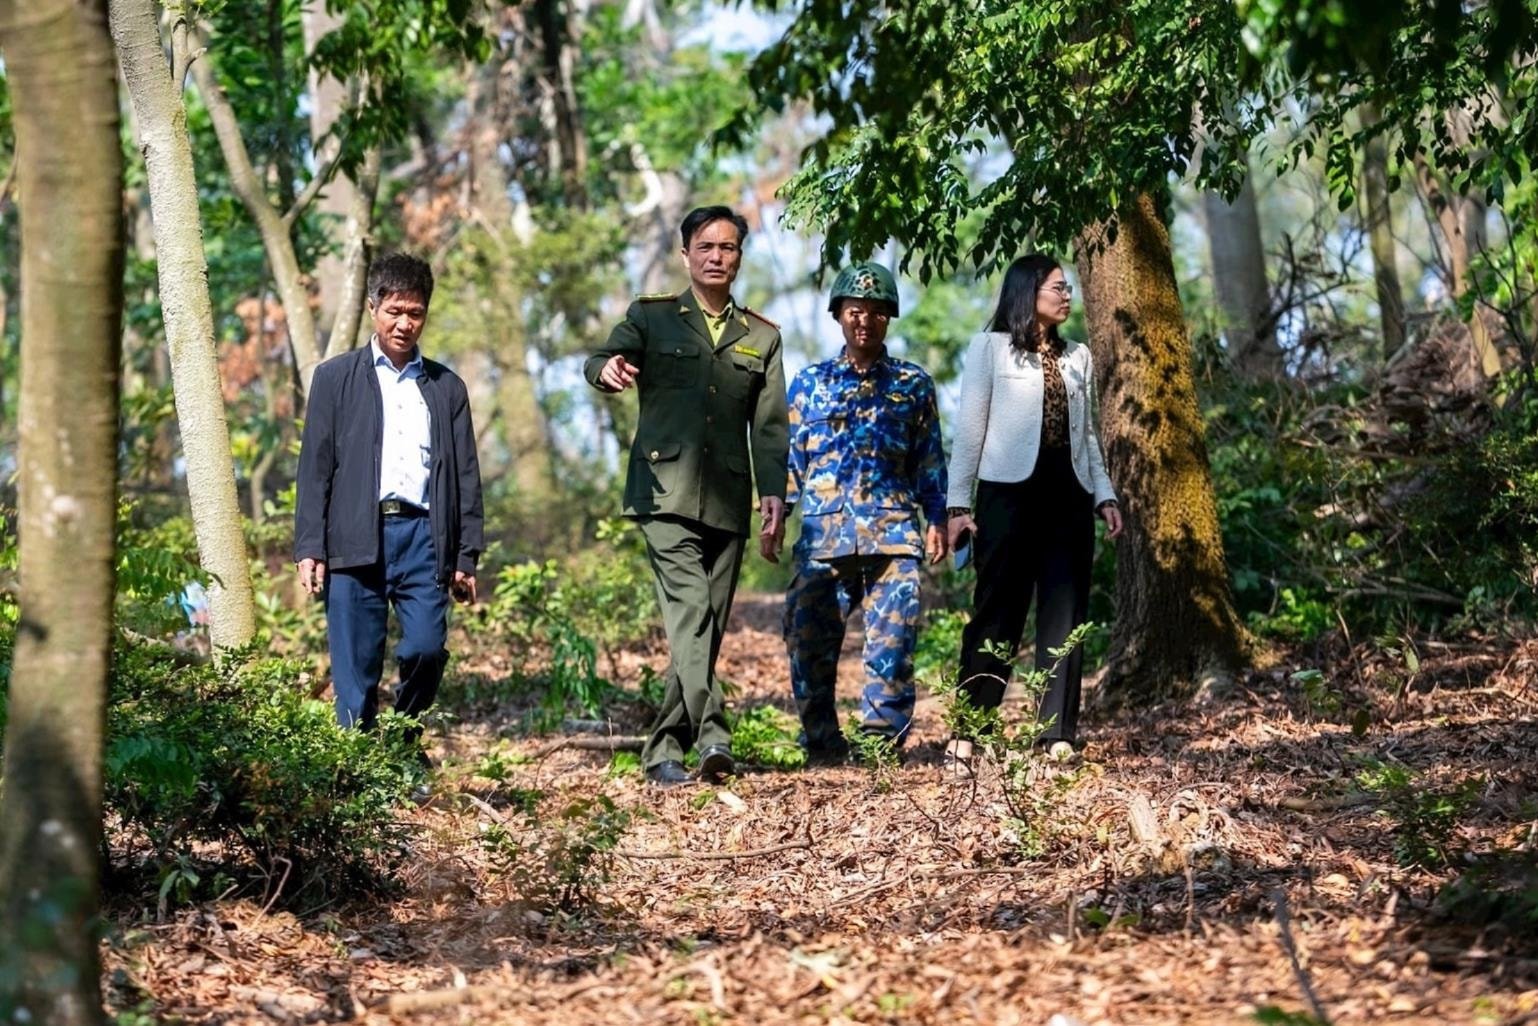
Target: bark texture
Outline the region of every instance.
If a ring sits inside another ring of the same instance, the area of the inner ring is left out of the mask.
[[[111,27],[138,130],[138,139],[146,164],[153,222],[159,290],[191,510],[202,568],[216,579],[209,590],[211,642],[216,650],[242,646],[255,637],[256,623],[254,597],[234,475],[229,433],[220,382],[195,174],[181,91],[166,60],[159,29],[159,7],[155,0],[110,0]]]
[[[352,347],[358,322],[353,321],[354,335],[337,338],[337,330],[348,325],[338,319],[346,309],[350,284],[352,220],[356,214],[362,182],[356,183],[344,173],[338,171],[315,201],[315,208],[327,217],[330,223],[341,227],[341,253],[323,255],[316,264],[314,275],[318,291],[317,321],[331,326],[331,330],[321,342],[327,355],[343,352]],[[317,149],[339,119],[348,101],[348,90],[345,83],[312,67],[308,74],[309,117],[312,148]],[[325,3],[309,3],[301,14],[306,55],[313,54],[318,41],[344,23],[343,14],[328,11]]]
[[[1390,202],[1387,144],[1381,134],[1370,140],[1363,149],[1363,191],[1366,204],[1366,222],[1373,259],[1376,296],[1378,302],[1385,360],[1389,359],[1403,346],[1405,339],[1404,302],[1397,266],[1397,248],[1393,230]],[[1363,121],[1370,126],[1380,120],[1376,109],[1368,104],[1363,111]]]
[[[1216,295],[1223,315],[1223,327],[1232,366],[1239,375],[1248,379],[1276,379],[1285,374],[1284,357],[1277,340],[1274,322],[1270,316],[1270,301],[1256,199],[1249,175],[1232,204],[1213,191],[1203,194]]]
[[[1143,194],[1121,212],[1114,242],[1103,224],[1089,229],[1080,239],[1078,263],[1101,403],[1101,435],[1110,475],[1118,491],[1127,527],[1117,544],[1117,612],[1103,697],[1115,703],[1224,687],[1246,658],[1246,635],[1233,605],[1202,423],[1195,392],[1190,348],[1173,269],[1167,229],[1151,197]]]
[[[22,360],[18,428],[19,620],[9,689],[0,831],[0,1015],[6,1022],[75,1026],[102,1023],[98,935],[103,736],[111,649],[124,227],[118,94],[105,0],[0,0],[0,45],[13,98],[21,218]]]

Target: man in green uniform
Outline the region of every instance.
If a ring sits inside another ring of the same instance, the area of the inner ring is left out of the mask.
[[[681,760],[692,745],[699,748],[701,778],[715,780],[734,773],[722,691],[713,670],[730,610],[750,520],[753,479],[757,480],[761,513],[760,553],[775,563],[783,541],[788,439],[786,398],[778,327],[734,301],[729,291],[741,265],[747,222],[724,205],[692,210],[681,223],[682,253],[692,287],[683,293],[641,296],[583,369],[588,382],[601,390],[615,393],[636,385],[639,393],[639,420],[631,450],[622,512],[637,521],[647,544],[672,659],[663,702],[642,756],[649,780],[667,786],[689,780]]]

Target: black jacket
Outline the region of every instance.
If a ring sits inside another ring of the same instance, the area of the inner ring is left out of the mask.
[[[294,553],[295,562],[309,557],[324,562],[329,570],[370,565],[381,558],[381,517],[379,506],[383,401],[369,345],[323,362],[315,371],[308,403],[298,471]],[[473,575],[483,544],[483,511],[478,459],[466,387],[461,379],[442,364],[423,358],[423,373],[417,380],[430,414],[431,460],[428,497],[439,585],[447,588],[456,569]]]

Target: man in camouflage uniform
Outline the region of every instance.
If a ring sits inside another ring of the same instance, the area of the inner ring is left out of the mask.
[[[859,722],[861,729],[901,745],[909,727],[915,700],[912,659],[919,617],[919,559],[937,562],[946,555],[946,473],[934,384],[924,369],[886,354],[887,321],[898,315],[898,292],[890,270],[868,262],[844,269],[835,280],[828,308],[844,334],[843,354],[804,369],[794,378],[789,393],[790,452],[787,504],[801,507],[802,530],[793,552],[795,576],[788,590],[784,625],[794,689],[809,763],[832,764],[848,756],[835,709],[835,678],[847,618],[854,608],[864,608],[864,681]],[[921,508],[928,527],[921,542],[918,515]]]
[[[786,403],[779,328],[757,313],[734,302],[730,290],[741,264],[748,223],[728,208],[718,206],[693,209],[681,223],[682,255],[692,283],[688,291],[640,297],[585,366],[586,380],[604,392],[639,391],[639,418],[630,453],[623,512],[637,522],[647,545],[672,658],[662,705],[642,754],[648,780],[664,786],[688,782],[682,761],[690,746],[699,750],[701,778],[718,779],[734,772],[724,698],[714,667],[730,610],[749,526],[754,479],[760,495],[759,554],[777,563],[783,535],[786,470]]]

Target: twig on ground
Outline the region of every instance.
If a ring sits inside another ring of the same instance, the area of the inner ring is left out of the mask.
[[[1363,793],[1353,793],[1339,796],[1320,798],[1304,798],[1293,796],[1288,796],[1278,799],[1277,807],[1291,811],[1309,813],[1337,811],[1372,804],[1376,801],[1374,796]]]
[[[534,756],[534,761],[540,761],[555,753],[565,749],[612,752],[631,751],[640,752],[644,745],[646,738],[642,736],[622,735],[612,735],[603,737],[585,737],[563,738],[548,745],[538,751]]]
[[[1308,972],[1301,964],[1291,930],[1285,889],[1278,887],[1272,893],[1275,909],[1275,916],[1279,931],[1280,941],[1289,959],[1296,981],[1316,1020],[1323,1026],[1330,1026],[1330,1020],[1313,988]]]
[[[810,850],[813,844],[810,820],[805,823],[804,836],[798,840],[760,848],[729,852],[687,852],[683,851],[661,852],[647,852],[619,849],[614,850],[614,854],[625,858],[636,859],[669,860],[733,860],[760,857],[793,850]]]

